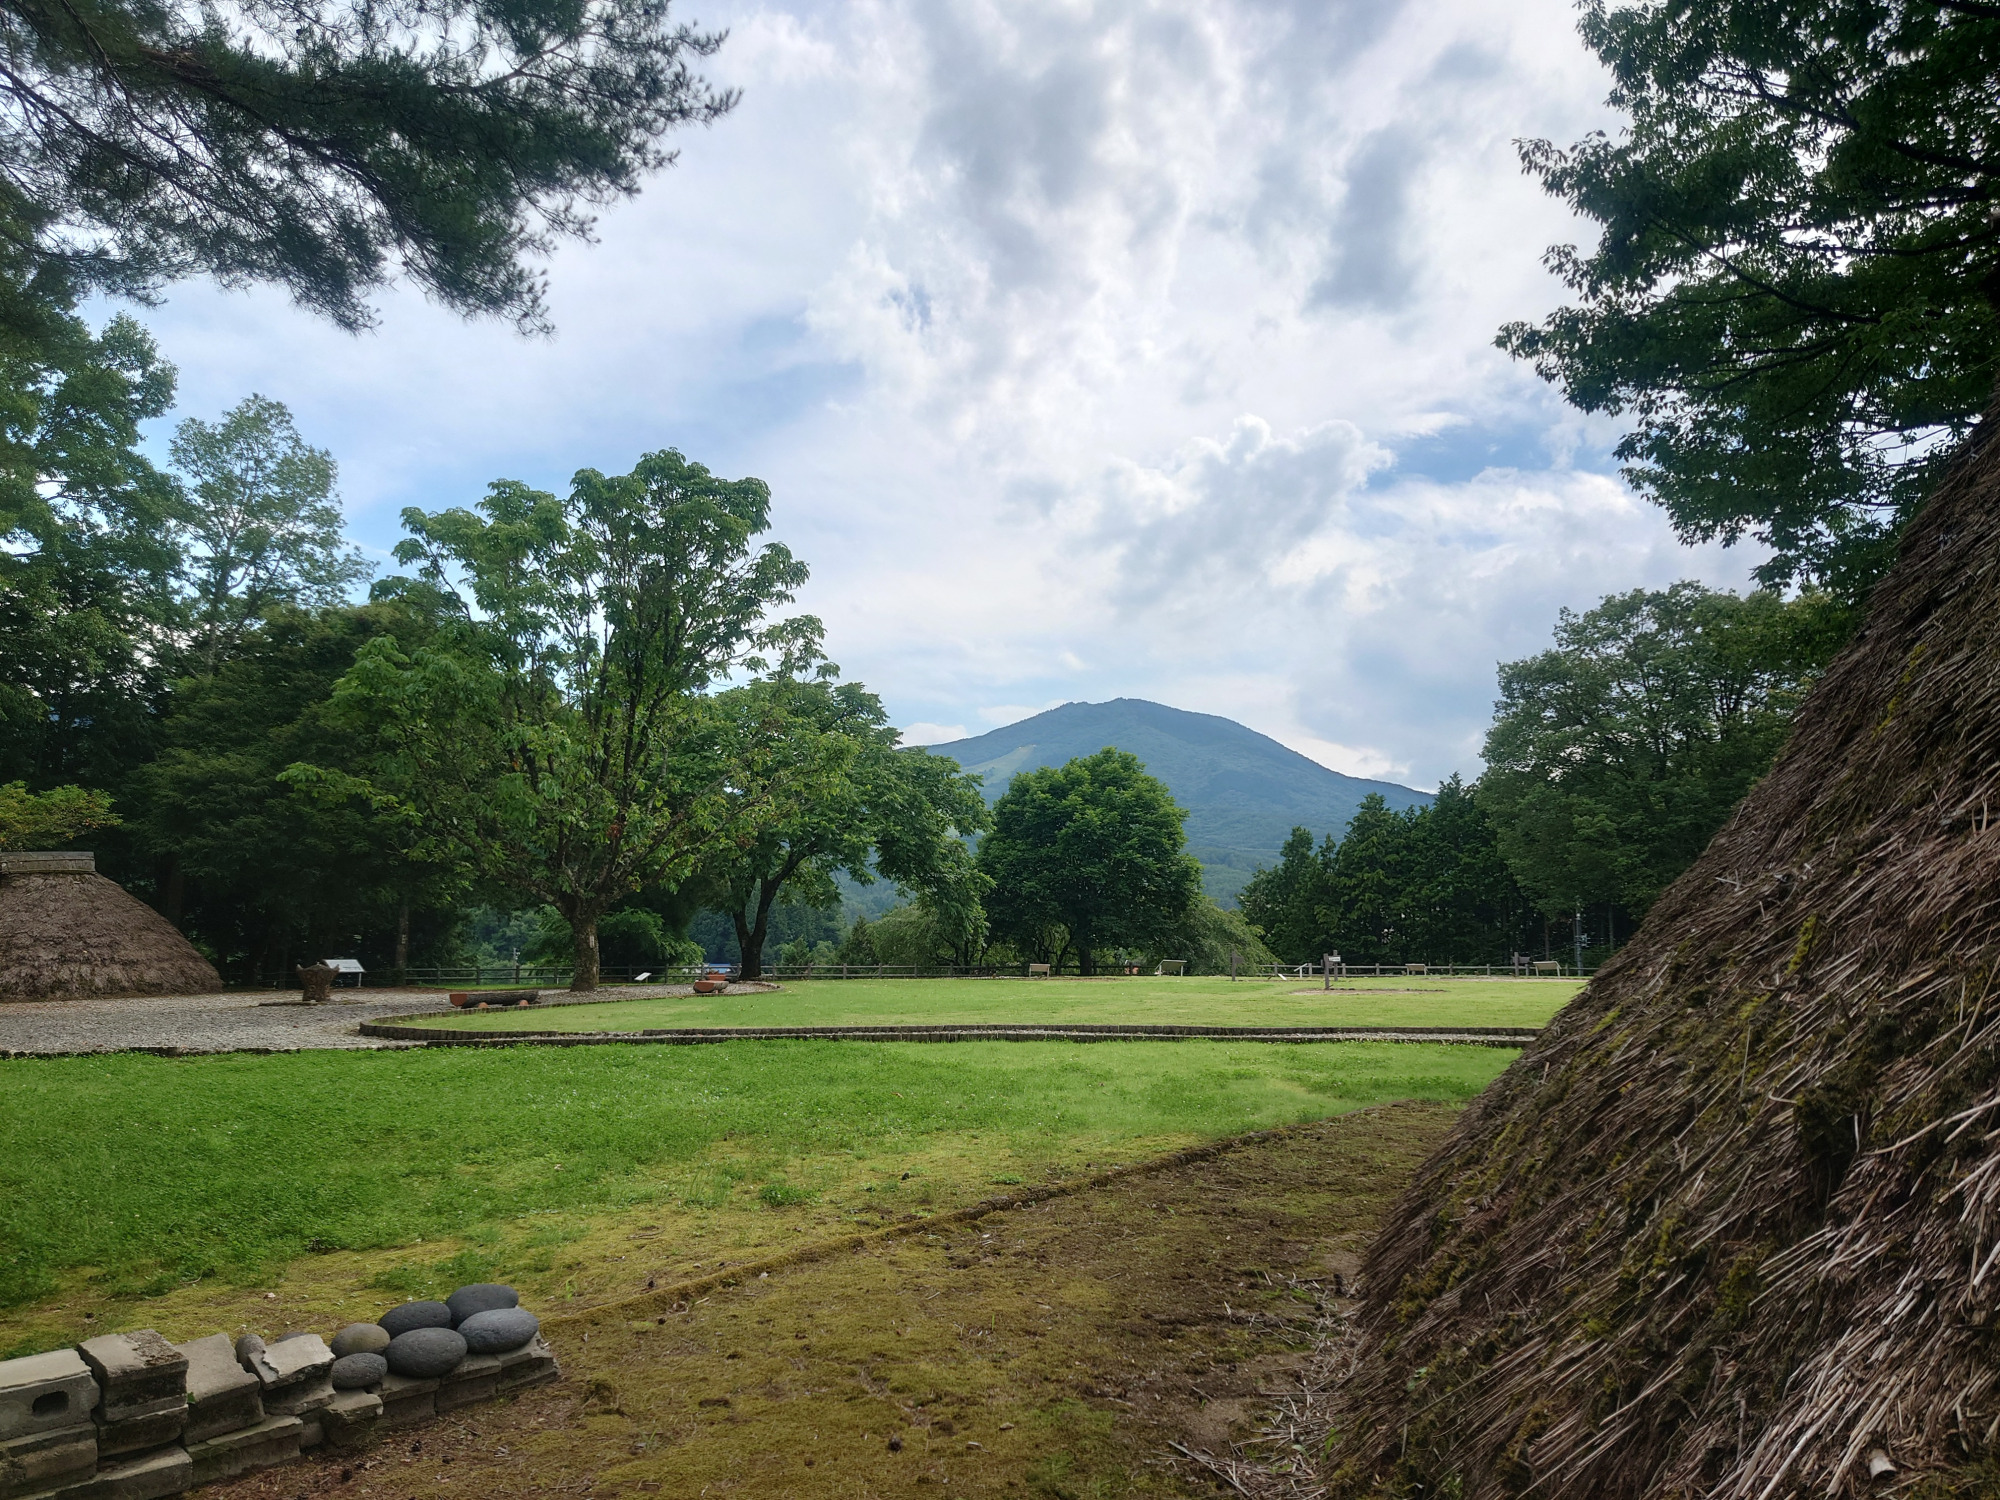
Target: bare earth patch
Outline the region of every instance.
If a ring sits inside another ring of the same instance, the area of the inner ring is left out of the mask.
[[[1213,1493],[1215,1481],[1180,1450],[1218,1454],[1255,1433],[1259,1414],[1296,1389],[1316,1329],[1338,1304],[1369,1233],[1456,1113],[1450,1106],[1407,1104],[1357,1111],[1221,1154],[1037,1205],[890,1241],[676,1300],[664,1273],[656,1295],[552,1320],[547,1331],[566,1373],[560,1385],[395,1433],[362,1457],[321,1457],[206,1491],[220,1500],[328,1495],[421,1496],[887,1496],[952,1494],[1084,1497]]]

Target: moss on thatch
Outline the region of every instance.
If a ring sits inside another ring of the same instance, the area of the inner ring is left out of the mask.
[[[219,989],[218,973],[168,921],[109,879],[86,871],[0,874],[0,1000],[59,999],[92,996],[188,994]]]
[[[1943,1493],[1988,1471],[2000,1441],[2000,440],[1974,446],[1914,526],[1864,628],[1802,708],[1790,746],[1697,864],[1661,898],[1634,940],[1471,1109],[1416,1181],[1368,1256],[1361,1365],[1337,1402],[1323,1473],[1335,1494],[1775,1497],[1866,1493],[1920,1478]]]

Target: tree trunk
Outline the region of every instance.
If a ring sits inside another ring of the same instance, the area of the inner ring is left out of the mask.
[[[746,981],[761,978],[763,948],[768,936],[771,915],[777,894],[783,882],[783,877],[759,883],[755,922],[746,922],[741,913],[731,913],[737,931],[742,958],[739,978]]]
[[[394,963],[394,967],[399,978],[407,971],[409,955],[410,921],[410,904],[406,898],[399,905]]]
[[[170,854],[163,859],[164,868],[159,883],[160,900],[159,908],[167,920],[178,929],[181,925],[185,902],[185,872],[177,856]]]
[[[1079,944],[1077,948],[1079,967],[1079,973],[1081,977],[1089,977],[1094,973],[1093,962],[1093,950],[1088,946]]]
[[[598,987],[600,971],[597,915],[594,911],[571,914],[568,919],[572,927],[574,948],[574,968],[570,991],[576,993],[594,992]]]
[[[761,978],[761,958],[763,934],[755,929],[749,921],[739,912],[732,912],[732,922],[739,942],[739,977],[744,981]]]

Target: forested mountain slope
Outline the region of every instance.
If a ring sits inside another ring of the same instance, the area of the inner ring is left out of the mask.
[[[1285,839],[1294,826],[1305,825],[1317,835],[1340,834],[1365,796],[1378,792],[1396,810],[1428,803],[1431,795],[1392,783],[1340,774],[1230,719],[1176,709],[1146,700],[1118,699],[1103,703],[1070,703],[983,735],[930,747],[984,776],[988,801],[999,797],[1015,773],[1063,763],[1110,746],[1135,754],[1190,813],[1186,826],[1190,850],[1203,864],[1207,892],[1228,905],[1256,867],[1276,864]]]

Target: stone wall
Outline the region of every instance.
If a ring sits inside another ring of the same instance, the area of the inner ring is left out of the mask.
[[[472,1353],[460,1337],[455,1362],[435,1377],[395,1374],[393,1358],[335,1369],[336,1351],[317,1334],[291,1334],[267,1346],[254,1336],[233,1343],[222,1333],[176,1345],[150,1330],[101,1336],[71,1348],[0,1362],[0,1500],[153,1500],[289,1460],[321,1447],[344,1451],[366,1448],[384,1430],[553,1381],[559,1373],[552,1353],[537,1331],[512,1349]],[[432,1364],[450,1326],[441,1321],[427,1329]],[[334,1338],[337,1345],[376,1325],[354,1325]],[[445,1304],[407,1304],[384,1317],[394,1327],[398,1313]],[[398,1346],[385,1332],[379,1343],[391,1352]],[[354,1371],[372,1379],[355,1384]]]

